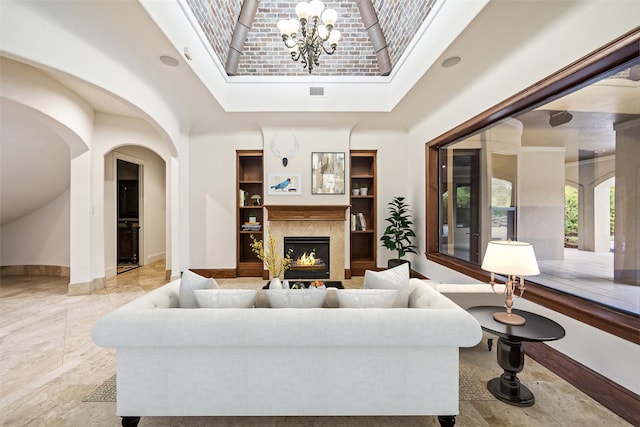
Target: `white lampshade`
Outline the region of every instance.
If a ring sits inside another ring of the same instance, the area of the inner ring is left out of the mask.
[[[278,22],[277,26],[279,30],[281,35],[288,34],[287,32],[288,26],[288,20],[284,20],[284,19]]]
[[[326,26],[322,24],[320,24],[317,29],[318,33],[318,35],[322,40],[326,39],[328,35],[328,31]]]
[[[337,30],[333,29],[330,34],[329,37],[328,42],[330,45],[337,44],[341,36],[341,33]]]
[[[299,19],[308,19],[310,10],[309,3],[306,1],[302,1],[297,4],[295,10],[296,13]]]
[[[312,0],[308,3],[309,5],[309,14],[312,18],[316,18],[320,17],[322,13],[325,8],[325,6],[323,2],[319,0]]]
[[[336,21],[338,16],[336,11],[333,9],[326,9],[322,14],[322,19],[325,25],[334,25]]]
[[[286,29],[286,34],[296,34],[300,26],[300,22],[296,19],[291,18],[293,19],[287,20]]]
[[[532,245],[528,243],[516,241],[490,241],[487,246],[481,268],[484,270],[499,274],[521,276],[528,276],[540,274],[534,251]]]

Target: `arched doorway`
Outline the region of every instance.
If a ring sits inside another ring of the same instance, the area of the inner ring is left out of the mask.
[[[164,160],[153,151],[142,146],[128,145],[116,148],[105,156],[105,266],[107,278],[135,267],[148,264],[166,259],[166,165]]]

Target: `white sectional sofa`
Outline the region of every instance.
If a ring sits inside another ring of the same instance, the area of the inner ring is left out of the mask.
[[[474,346],[481,340],[481,327],[472,316],[423,281],[411,279],[408,308],[257,308],[243,309],[179,308],[180,279],[167,284],[117,309],[98,320],[93,330],[93,340],[98,346],[117,348],[117,414],[123,417],[122,425],[136,425],[140,416],[338,416],[427,415],[439,416],[441,425],[453,425],[459,410],[458,381],[460,347]]]

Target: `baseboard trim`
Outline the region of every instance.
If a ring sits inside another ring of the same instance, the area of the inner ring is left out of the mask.
[[[524,346],[526,354],[538,363],[557,375],[633,425],[640,426],[640,414],[637,410],[640,406],[640,396],[632,391],[627,389],[543,343],[525,342]]]
[[[13,265],[11,266],[0,266],[0,277],[15,276],[52,276],[70,278],[70,267],[66,266],[46,265]]]
[[[198,269],[190,268],[191,271],[204,277],[220,279],[237,278],[236,269]]]
[[[102,289],[105,287],[106,281],[105,277],[99,277],[101,278],[96,278],[89,282],[85,282],[69,283],[68,288],[67,294],[70,296],[85,295],[93,293],[96,289]]]

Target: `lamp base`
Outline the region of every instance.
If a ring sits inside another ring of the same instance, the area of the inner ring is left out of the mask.
[[[496,321],[504,324],[515,325],[523,325],[527,322],[523,317],[512,313],[510,314],[506,312],[494,312],[493,317]]]

